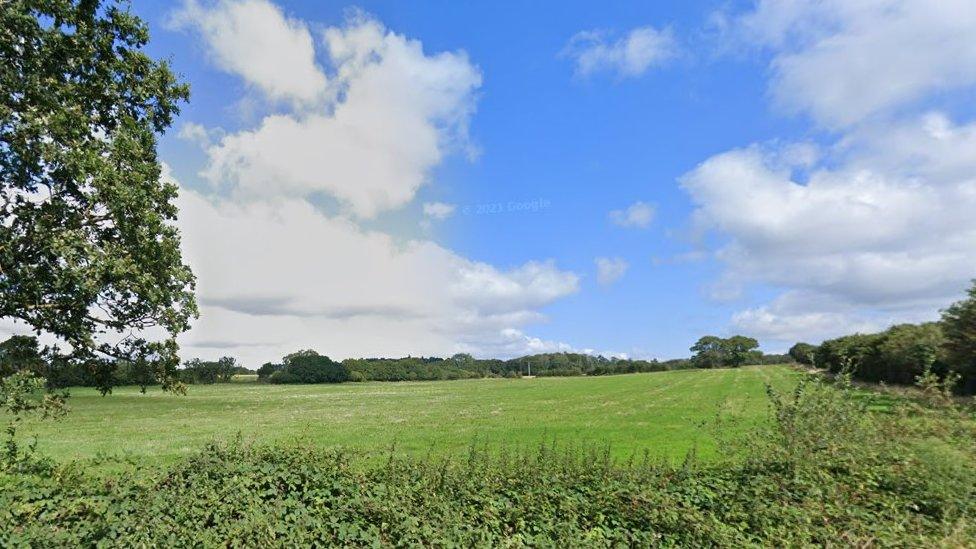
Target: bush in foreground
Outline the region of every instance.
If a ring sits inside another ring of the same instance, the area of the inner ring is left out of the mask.
[[[0,545],[73,546],[101,543],[109,545],[288,546],[302,545],[403,546],[656,546],[839,545],[962,546],[976,537],[976,452],[973,423],[956,409],[929,409],[902,401],[887,414],[868,414],[864,395],[807,380],[785,396],[771,391],[772,421],[757,431],[735,461],[713,466],[698,465],[692,457],[679,466],[636,460],[615,463],[606,453],[542,446],[539,450],[489,453],[474,448],[466,458],[434,460],[390,456],[379,466],[339,452],[292,446],[252,447],[238,443],[211,445],[197,455],[163,471],[133,466],[109,479],[96,478],[71,465],[57,466],[8,456],[0,467]]]

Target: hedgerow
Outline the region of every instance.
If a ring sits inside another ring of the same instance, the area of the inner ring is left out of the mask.
[[[734,458],[720,464],[699,464],[692,455],[682,464],[661,463],[638,457],[626,461],[612,460],[608,452],[546,444],[534,450],[492,450],[474,446],[465,457],[417,459],[391,452],[379,463],[339,451],[298,446],[252,446],[238,440],[211,444],[192,457],[162,471],[124,463],[110,476],[93,476],[77,464],[54,464],[18,450],[8,450],[0,474],[0,545],[63,546],[117,545],[130,546],[291,546],[302,545],[387,546],[742,546],[759,545],[966,546],[976,538],[976,431],[969,413],[950,404],[930,406],[899,399],[885,413],[867,412],[872,396],[810,379],[786,395],[770,390],[770,422],[757,430],[746,446],[727,446]]]

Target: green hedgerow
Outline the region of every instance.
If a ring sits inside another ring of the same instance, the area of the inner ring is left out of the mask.
[[[743,460],[734,464],[703,466],[691,458],[677,466],[640,459],[614,461],[606,451],[543,445],[536,451],[489,451],[474,446],[465,458],[416,459],[392,453],[383,465],[363,464],[353,455],[298,446],[252,446],[236,441],[214,444],[165,471],[131,466],[109,479],[93,477],[70,465],[0,472],[0,545],[69,546],[103,544],[115,545],[280,546],[310,545],[377,546],[657,546],[840,545],[917,546],[972,544],[976,531],[976,439],[971,420],[955,408],[922,408],[906,401],[885,413],[867,412],[872,397],[843,384],[836,386],[811,378],[784,395],[771,390],[772,420],[756,432]]]

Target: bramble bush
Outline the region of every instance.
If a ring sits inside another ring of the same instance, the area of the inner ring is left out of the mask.
[[[29,470],[0,466],[0,545],[71,546],[100,544],[113,545],[284,546],[307,545],[382,546],[746,546],[751,545],[964,546],[976,539],[976,435],[971,418],[950,400],[937,406],[901,399],[890,402],[886,412],[867,412],[878,396],[811,378],[785,393],[770,390],[771,417],[728,462],[708,465],[696,462],[692,454],[683,464],[654,463],[646,458],[613,461],[608,452],[543,444],[536,450],[489,451],[475,445],[465,457],[417,459],[392,452],[381,463],[337,450],[319,450],[298,445],[252,447],[239,441],[212,444],[193,456],[163,471],[129,464],[110,477],[95,477],[78,464],[55,465],[40,460]]]

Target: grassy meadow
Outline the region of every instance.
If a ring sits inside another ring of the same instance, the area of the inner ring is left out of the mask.
[[[692,447],[705,460],[721,457],[712,435],[717,418],[736,419],[721,428],[744,432],[769,414],[764,383],[787,384],[796,374],[787,367],[767,366],[735,369],[691,370],[597,377],[558,377],[418,382],[375,382],[334,385],[268,385],[245,380],[227,384],[190,386],[185,397],[150,388],[144,395],[135,387],[120,387],[104,398],[92,389],[72,388],[67,417],[60,421],[26,422],[20,432],[38,439],[37,451],[60,460],[93,458],[102,455],[131,458],[141,463],[166,464],[198,451],[207,442],[241,435],[245,440],[261,443],[301,441],[323,448],[339,447],[372,455],[386,454],[391,446],[412,455],[462,453],[474,443],[495,447],[521,448],[554,441],[559,444],[607,445],[614,456],[625,457],[646,451],[656,459],[681,460]]]

